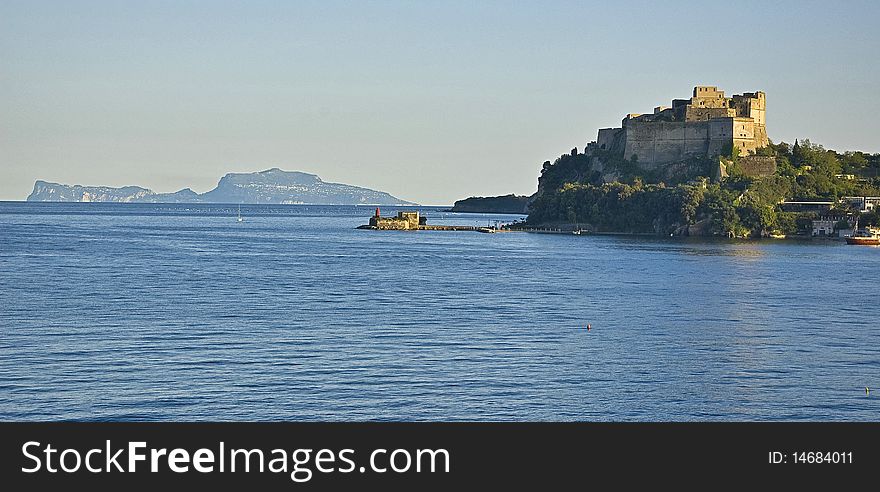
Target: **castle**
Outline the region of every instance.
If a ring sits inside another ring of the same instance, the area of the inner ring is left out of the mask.
[[[749,156],[755,154],[756,150],[769,144],[765,121],[766,101],[764,92],[745,93],[728,98],[714,86],[698,86],[693,89],[693,96],[689,99],[673,99],[671,107],[663,106],[656,107],[652,114],[628,114],[622,121],[622,127],[600,129],[596,141],[588,143],[585,153],[595,155],[597,150],[610,152],[637,163],[645,169],[654,169],[663,164],[679,161],[692,157],[711,157],[729,153],[733,147],[738,148],[740,156]],[[753,174],[762,175],[776,171],[774,162],[772,171],[768,160],[754,156],[746,160],[747,167],[755,169]]]

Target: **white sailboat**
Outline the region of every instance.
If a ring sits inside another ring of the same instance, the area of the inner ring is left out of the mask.
[[[241,215],[241,205],[239,204],[238,210],[238,214],[237,221],[239,222],[243,222],[243,219]]]

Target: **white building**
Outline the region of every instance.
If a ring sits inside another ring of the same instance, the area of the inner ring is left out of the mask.
[[[817,237],[829,237],[833,236],[835,224],[838,222],[835,220],[825,219],[812,220],[812,236]]]
[[[841,202],[847,202],[857,207],[860,212],[870,212],[876,207],[880,206],[880,197],[854,196],[850,196],[841,198]]]

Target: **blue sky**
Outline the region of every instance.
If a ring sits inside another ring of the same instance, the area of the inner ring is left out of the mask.
[[[189,186],[199,192],[210,190],[224,173],[279,168],[317,173],[324,179],[371,187],[426,204],[446,204],[467,196],[534,192],[541,163],[595,138],[597,128],[618,125],[624,113],[648,111],[675,98],[688,97],[694,84],[717,85],[729,94],[763,89],[768,95],[768,132],[773,141],[808,138],[837,150],[880,151],[877,89],[880,72],[880,3],[876,2],[518,2],[205,2],[183,1],[52,2],[0,0],[0,199],[24,199],[37,179],[75,184],[142,185],[163,193]]]

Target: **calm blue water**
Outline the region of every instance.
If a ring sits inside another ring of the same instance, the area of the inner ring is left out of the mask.
[[[368,420],[877,420],[880,415],[880,359],[877,317],[880,249],[829,242],[737,242],[630,237],[446,232],[383,232],[355,230],[373,211],[368,207],[243,206],[244,223],[235,222],[235,206],[0,203],[0,420]],[[483,224],[500,216],[452,215],[426,208],[430,223]]]

